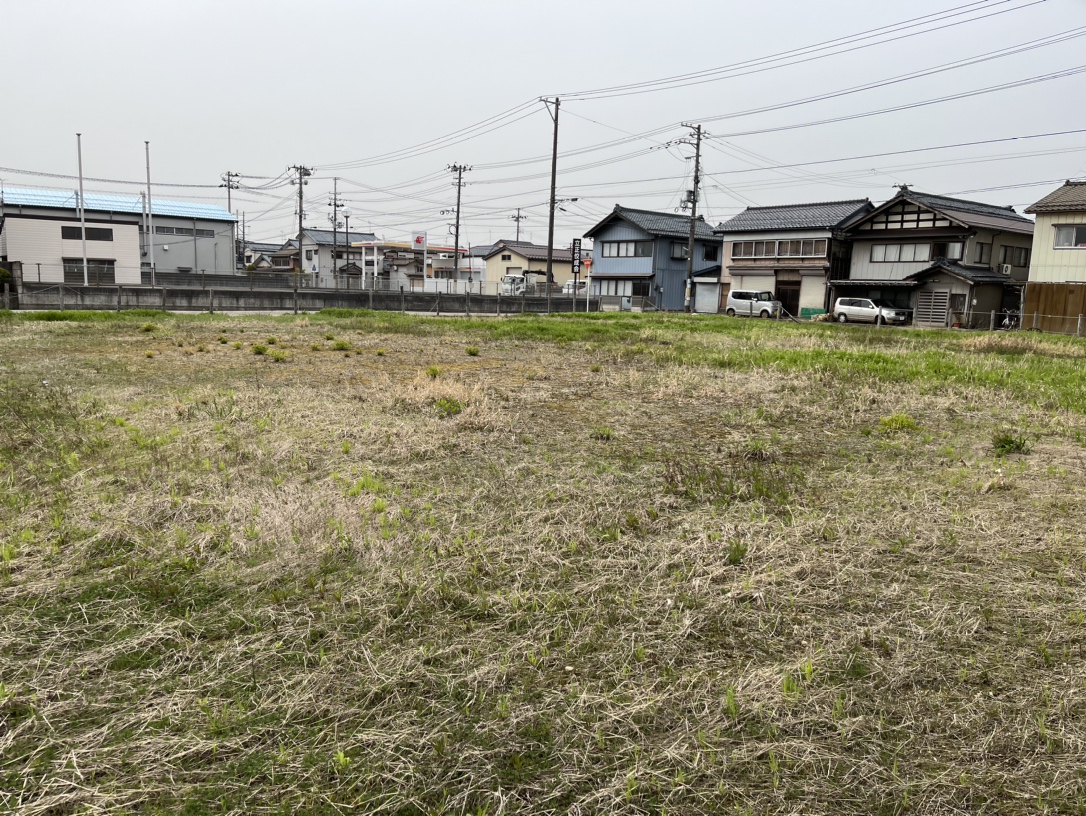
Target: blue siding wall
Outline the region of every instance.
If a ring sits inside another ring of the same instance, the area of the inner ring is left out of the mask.
[[[657,303],[658,308],[673,311],[682,311],[685,307],[687,264],[685,259],[671,259],[671,247],[673,242],[687,243],[686,238],[655,237],[631,224],[622,222],[610,225],[594,236],[593,270],[592,276],[602,278],[614,278],[652,271],[655,275],[650,280],[651,296]],[[638,240],[653,240],[653,258],[603,258],[601,243],[608,241],[633,241]],[[702,260],[706,245],[718,246],[718,258],[722,247],[720,242],[695,241],[694,273],[720,263]],[[663,288],[662,295],[658,290],[659,286]]]

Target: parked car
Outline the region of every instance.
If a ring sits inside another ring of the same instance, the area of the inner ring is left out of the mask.
[[[782,306],[780,302],[774,299],[772,292],[755,290],[731,290],[728,295],[726,306],[726,315],[731,316],[744,316],[759,317],[765,319],[779,317],[782,312]]]
[[[902,324],[909,322],[910,314],[908,310],[894,307],[880,300],[864,298],[852,298],[844,297],[836,300],[832,313],[835,320],[840,323],[845,323],[850,321],[865,322],[871,322],[881,325],[889,323]]]

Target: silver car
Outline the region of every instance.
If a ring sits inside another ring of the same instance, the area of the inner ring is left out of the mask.
[[[837,299],[833,311],[834,319],[840,323],[845,323],[850,321],[875,323],[879,325],[890,324],[903,324],[909,321],[909,311],[891,306],[883,301],[875,299],[863,298],[843,297]]]

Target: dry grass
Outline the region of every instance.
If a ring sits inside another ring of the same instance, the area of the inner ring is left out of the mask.
[[[431,321],[365,315],[276,319],[143,317],[85,322],[0,321],[0,409],[0,808],[27,814],[102,812],[179,813],[1083,813],[1086,674],[1083,661],[1086,426],[1077,389],[1083,344],[1057,340],[666,319]],[[996,455],[992,438],[1012,430],[1031,439],[1028,454]],[[273,335],[282,363],[249,351]]]

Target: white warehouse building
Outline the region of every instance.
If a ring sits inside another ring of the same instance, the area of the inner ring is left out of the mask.
[[[153,199],[150,217],[146,216],[143,198],[108,194],[84,194],[84,220],[86,227],[86,276],[88,284],[115,284],[134,285],[150,281],[153,263],[155,273],[208,273],[233,274],[235,270],[235,217],[224,208],[214,205]],[[5,189],[0,197],[0,266],[21,271],[23,280],[30,282],[84,284],[84,260],[77,192],[60,190]],[[148,220],[153,227],[153,234],[148,229]]]

